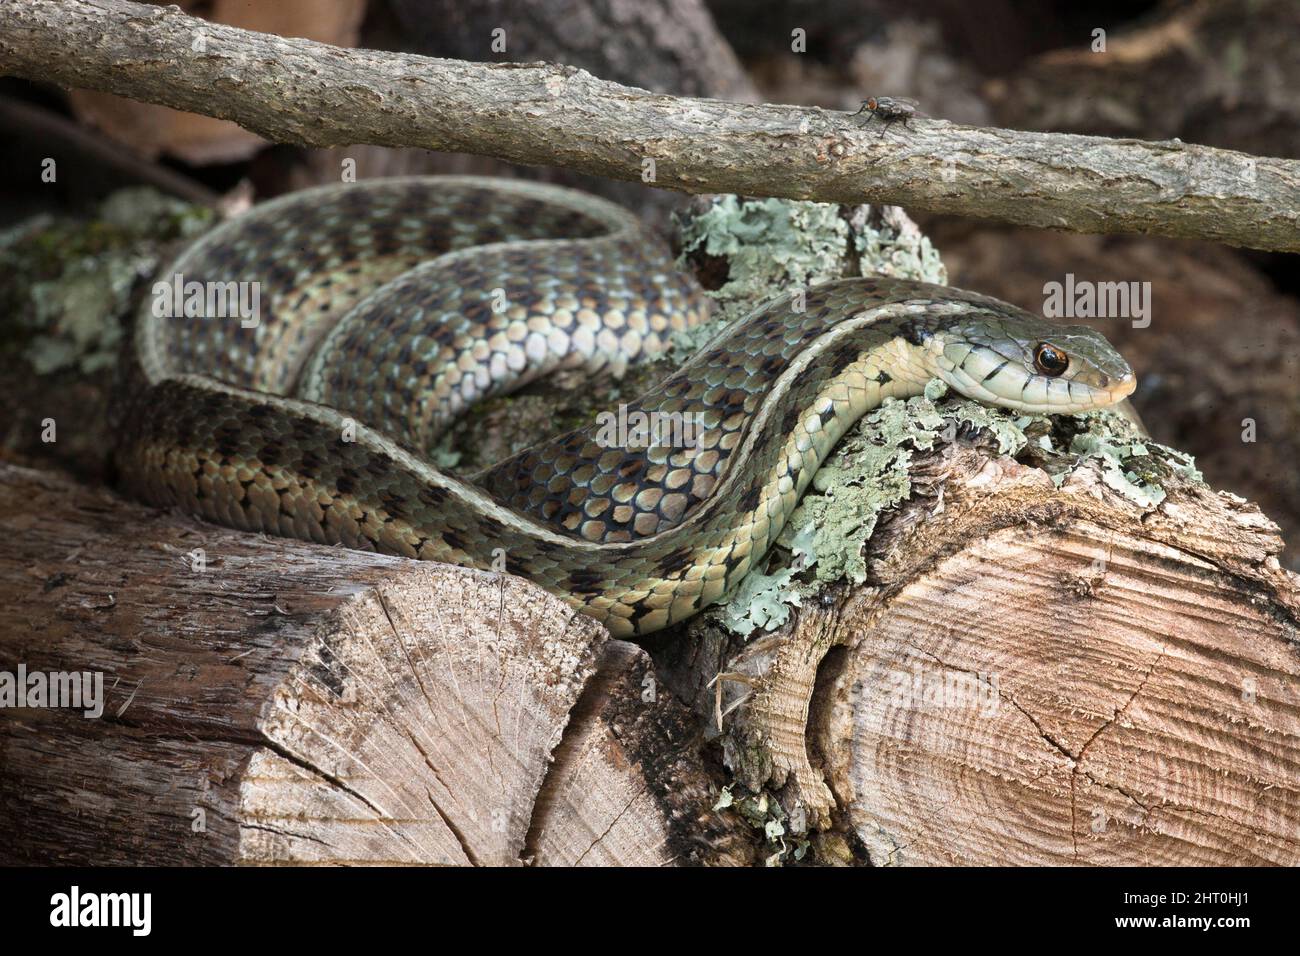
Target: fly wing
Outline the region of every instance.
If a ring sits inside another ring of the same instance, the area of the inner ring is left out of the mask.
[[[905,107],[912,111],[916,116],[924,118],[930,118],[928,114],[918,109],[918,100],[908,97],[891,97],[892,101]]]

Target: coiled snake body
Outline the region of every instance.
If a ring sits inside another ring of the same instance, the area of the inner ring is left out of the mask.
[[[761,560],[829,450],[855,420],[886,397],[916,395],[936,376],[967,397],[1033,412],[1075,412],[1111,404],[1133,391],[1134,375],[1104,339],[1088,328],[1056,326],[986,296],[885,277],[838,280],[771,300],[731,326],[682,368],[624,410],[697,425],[692,442],[613,441],[596,425],[553,438],[495,465],[471,482],[439,471],[423,452],[464,406],[563,366],[595,371],[662,350],[670,333],[705,317],[703,295],[628,213],[603,201],[554,186],[439,176],[310,189],[266,203],[208,233],[182,254],[165,278],[190,283],[257,282],[263,296],[256,324],[234,317],[172,316],[148,302],[137,324],[135,350],[144,377],[129,399],[117,457],[123,482],[139,498],[242,529],[483,568],[499,568],[529,577],[621,635],[650,632],[683,619],[721,596]]]

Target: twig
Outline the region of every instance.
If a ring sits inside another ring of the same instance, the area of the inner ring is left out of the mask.
[[[551,64],[474,63],[387,52],[344,49],[205,22],[178,11],[120,0],[0,0],[0,72],[67,86],[96,89],[236,122],[273,141],[322,146],[362,143],[482,154],[526,164],[555,166],[692,193],[724,192],[848,203],[890,203],[920,210],[1083,232],[1131,232],[1204,239],[1258,249],[1300,252],[1300,162],[1184,144],[967,127],[926,119],[880,136],[859,130],[846,114],[796,106],[752,105],[661,95],[602,81],[579,69]]]

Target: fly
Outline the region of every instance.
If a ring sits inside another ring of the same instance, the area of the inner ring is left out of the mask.
[[[917,100],[900,97],[885,97],[873,97],[863,100],[860,109],[852,116],[857,116],[865,112],[867,116],[866,122],[862,124],[863,128],[870,125],[871,119],[878,118],[882,120],[883,124],[880,135],[882,136],[892,123],[901,121],[905,128],[912,117],[927,115],[916,110]]]

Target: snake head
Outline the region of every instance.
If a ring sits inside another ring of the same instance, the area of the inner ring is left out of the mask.
[[[1085,326],[1063,326],[1017,311],[1015,315],[980,314],[949,328],[935,331],[927,344],[935,357],[937,374],[953,389],[967,398],[1031,413],[1046,414],[1072,414],[1113,405],[1133,393],[1137,380],[1129,365],[1100,332]]]

